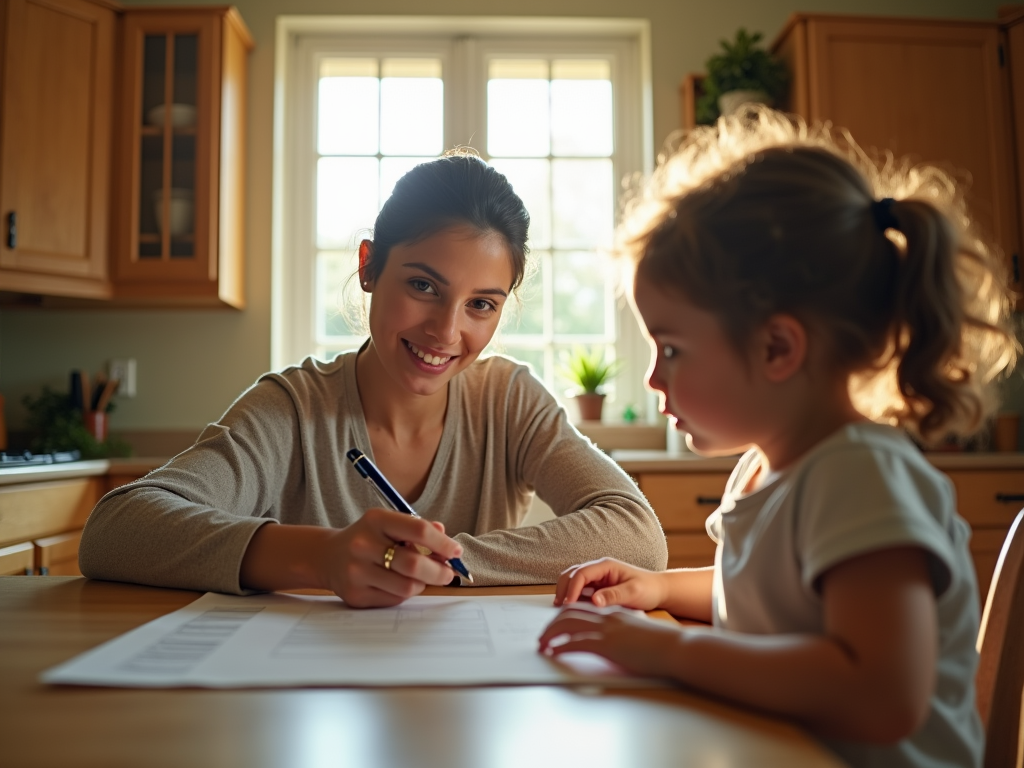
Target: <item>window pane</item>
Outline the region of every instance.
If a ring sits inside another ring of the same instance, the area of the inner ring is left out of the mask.
[[[419,155],[439,155],[443,149],[443,84],[440,78],[408,77],[387,77],[381,80],[381,154]]]
[[[611,243],[613,224],[613,184],[611,160],[561,160],[555,159],[552,166],[553,196],[553,239],[555,248],[573,248],[606,247]]]
[[[547,62],[540,60],[494,60],[489,63],[487,143],[489,155],[494,156],[526,157],[531,156],[548,156],[550,148],[550,88]]]
[[[533,252],[528,257],[534,264],[535,268],[527,274],[526,279],[518,290],[519,302],[511,299],[506,303],[504,311],[511,313],[502,327],[502,333],[511,337],[518,335],[541,335],[544,331],[544,285],[542,264],[547,254]]]
[[[414,157],[386,157],[381,160],[380,175],[380,188],[379,195],[381,207],[391,195],[398,180],[413,167],[434,158]]]
[[[581,156],[611,156],[613,149],[612,125],[612,91],[611,82],[607,80],[553,80],[551,84],[551,107],[552,153],[556,155]]]
[[[517,195],[522,199],[530,215],[529,241],[531,249],[548,249],[551,244],[551,205],[550,182],[550,160],[493,159],[491,165],[508,179]]]
[[[317,245],[323,249],[345,249],[354,247],[363,232],[372,227],[378,210],[378,161],[374,158],[320,158],[317,167]]]
[[[319,82],[318,117],[318,151],[322,154],[341,154],[374,155],[378,152],[379,111],[379,80],[375,77],[322,77]]]
[[[348,315],[357,310],[362,294],[357,278],[353,276],[358,265],[355,251],[346,252],[321,252],[317,254],[316,291],[316,331],[319,343],[330,343],[333,338],[357,335],[362,333],[355,319],[349,320]]]
[[[559,334],[587,334],[604,335],[606,326],[605,310],[606,258],[594,252],[569,252],[556,254],[553,259],[554,317],[554,333]]]

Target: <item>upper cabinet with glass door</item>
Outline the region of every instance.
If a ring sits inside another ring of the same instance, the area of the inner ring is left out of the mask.
[[[115,299],[174,305],[242,307],[244,303],[243,280],[243,243],[246,59],[253,41],[234,8],[184,9],[130,9],[124,16],[123,57],[117,201],[115,209],[116,252],[113,273]]]

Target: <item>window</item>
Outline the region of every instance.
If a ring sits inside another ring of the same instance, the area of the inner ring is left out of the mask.
[[[379,20],[338,17],[327,35],[321,18],[314,31],[306,18],[279,19],[279,63],[285,88],[277,97],[279,136],[275,214],[281,241],[274,246],[273,364],[278,367],[313,353],[326,358],[362,343],[362,331],[341,308],[359,300],[355,251],[399,177],[415,165],[458,145],[471,146],[508,178],[531,212],[530,247],[535,269],[521,290],[522,304],[508,316],[490,348],[528,362],[557,396],[567,387],[559,375],[561,356],[576,345],[605,348],[607,357],[624,358],[625,370],[609,403],[645,408],[641,379],[647,353],[623,300],[616,297],[607,259],[623,176],[645,170],[645,134],[649,134],[641,73],[647,26],[636,21],[430,19]]]

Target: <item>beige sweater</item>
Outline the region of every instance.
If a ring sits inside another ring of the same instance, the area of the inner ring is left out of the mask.
[[[240,563],[257,527],[272,522],[342,528],[351,524],[368,508],[382,506],[379,499],[344,456],[354,446],[373,458],[355,377],[355,352],[325,363],[309,358],[300,366],[263,376],[233,404],[219,421],[208,426],[190,449],[138,481],[110,492],[97,504],[86,525],[79,553],[81,571],[91,578],[243,594],[239,581]],[[666,567],[667,545],[657,518],[629,477],[569,424],[564,411],[528,369],[500,356],[478,361],[450,382],[448,410],[439,448],[421,497],[408,500],[424,518],[439,520],[464,549],[463,559],[479,585],[551,583],[566,566],[607,555],[653,570]],[[534,491],[551,506],[558,518],[532,527],[516,528],[527,513]]]

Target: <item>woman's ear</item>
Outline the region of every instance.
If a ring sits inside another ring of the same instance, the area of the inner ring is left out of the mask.
[[[803,368],[807,358],[807,331],[802,322],[788,314],[778,314],[770,317],[762,326],[760,355],[762,368],[767,379],[774,383],[782,383],[790,378]]]
[[[373,242],[367,239],[363,239],[360,243],[358,252],[359,266],[359,274],[360,286],[364,292],[372,292],[373,288],[373,280],[368,277],[369,269],[369,264],[373,251]]]

